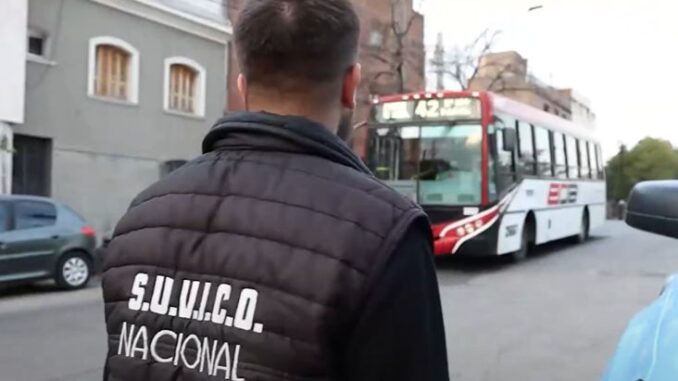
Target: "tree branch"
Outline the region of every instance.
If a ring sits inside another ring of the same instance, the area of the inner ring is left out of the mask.
[[[395,74],[391,71],[380,71],[372,75],[371,79],[368,82],[368,84],[371,84],[377,81],[383,76],[392,76]]]
[[[469,78],[471,80],[476,77],[480,68],[480,59],[488,53],[491,49],[493,45],[496,38],[500,33],[499,31],[495,31],[485,42],[483,48],[480,52],[475,63],[473,71]],[[489,32],[486,30],[482,33],[485,35]]]
[[[374,53],[376,54],[372,54],[368,55],[368,56],[388,65],[391,66],[393,65],[393,62],[387,58],[386,58],[381,55]]]

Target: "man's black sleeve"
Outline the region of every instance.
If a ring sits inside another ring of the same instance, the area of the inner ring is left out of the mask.
[[[378,274],[358,324],[349,341],[346,364],[348,368],[347,380],[355,381],[368,380],[372,381],[381,380],[396,381],[400,380],[445,381],[449,380],[444,326],[439,293],[431,245],[428,230],[415,222],[408,230],[380,274]]]

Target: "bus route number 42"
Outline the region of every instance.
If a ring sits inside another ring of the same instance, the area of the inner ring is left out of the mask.
[[[423,119],[435,119],[445,117],[457,117],[472,116],[472,99],[468,98],[451,98],[447,99],[437,99],[419,100],[415,109],[415,115]]]

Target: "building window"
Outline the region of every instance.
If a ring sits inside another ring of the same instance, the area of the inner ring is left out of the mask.
[[[196,62],[190,59],[181,57],[173,57],[165,60],[165,77],[164,108],[166,111],[184,113],[204,117],[205,113],[205,90],[206,78],[205,69]]]
[[[197,72],[188,66],[180,64],[173,64],[170,68],[170,82],[169,105],[169,109],[182,112],[193,113],[195,112],[195,90],[198,75]]]
[[[369,39],[368,43],[370,47],[379,48],[377,47],[382,47],[384,40],[384,35],[381,31],[377,30],[372,30],[369,35]]]
[[[29,54],[42,57],[47,57],[47,37],[46,33],[39,31],[35,29],[29,29],[28,34],[27,49]]]
[[[138,100],[139,54],[137,50],[125,41],[112,37],[98,37],[90,39],[89,65],[88,96],[123,101],[136,104]]]
[[[97,63],[95,79],[95,95],[103,97],[115,98],[124,100],[127,99],[128,90],[129,66],[129,54],[124,50],[112,45],[98,45],[96,51],[96,57]]]

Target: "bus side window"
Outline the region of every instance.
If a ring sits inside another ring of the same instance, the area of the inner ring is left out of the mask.
[[[551,165],[551,148],[550,144],[549,131],[539,126],[534,126],[535,145],[536,151],[537,163],[539,170],[539,175],[543,177],[553,177],[553,169]]]
[[[494,201],[514,184],[516,179],[516,171],[514,157],[514,152],[505,150],[503,144],[504,130],[515,129],[515,120],[506,116],[496,116],[493,131],[490,135],[491,153],[492,162],[490,164],[490,170],[496,171],[493,175],[492,180],[496,179],[496,187],[495,192],[490,192],[491,199]]]
[[[596,164],[597,178],[601,180],[605,178],[602,161],[602,154],[601,150],[600,145],[596,144]]]
[[[595,144],[591,142],[587,142],[587,147],[589,162],[591,170],[591,178],[594,179],[598,178],[597,160],[595,150],[596,145]]]
[[[570,179],[576,179],[580,178],[579,169],[579,163],[577,149],[577,140],[570,136],[566,136],[566,145],[568,168],[568,174]]]
[[[589,141],[579,140],[578,145],[579,160],[581,165],[581,170],[580,168],[582,178],[587,179],[591,179],[593,171],[592,172],[590,160],[588,152]]]
[[[554,153],[553,160],[554,164],[555,176],[561,179],[567,179],[567,167],[565,147],[564,142],[564,138],[563,134],[557,132],[553,132],[551,136],[552,136],[552,145]]]
[[[518,130],[518,148],[519,146],[518,155],[519,158],[518,165],[522,174],[527,175],[536,175],[536,169],[534,153],[534,148],[532,126],[524,122],[520,121],[517,122]]]

